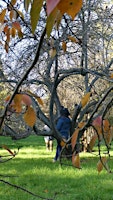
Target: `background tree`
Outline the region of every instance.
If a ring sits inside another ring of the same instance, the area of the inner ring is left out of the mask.
[[[48,125],[52,130],[49,134],[61,141],[65,148],[66,147],[60,135],[55,128],[55,120],[59,115],[61,105],[68,107],[71,112],[72,122],[71,136],[68,142],[72,144],[73,156],[75,158],[78,151],[78,145],[83,134],[92,124],[93,119],[95,115],[101,115],[103,120],[112,106],[112,66],[113,62],[112,53],[112,16],[112,4],[105,1],[98,1],[91,0],[86,2],[84,1],[73,2],[68,1],[68,7],[62,7],[63,1],[56,1],[55,6],[48,1],[45,2],[41,1],[38,7],[35,0],[33,2],[33,3],[25,1],[23,7],[23,1],[5,1],[4,1],[3,7],[1,3],[1,13],[0,18],[2,31],[1,34],[1,44],[5,47],[4,52],[2,55],[2,63],[3,71],[8,79],[0,80],[10,84],[10,91],[11,95],[9,99],[5,99],[8,104],[6,104],[4,112],[1,118],[1,126],[4,120],[5,122],[5,128],[3,127],[6,133],[16,139],[27,137],[30,133],[29,129],[39,135],[46,135],[39,127],[39,123],[41,122]],[[26,95],[27,103],[22,104],[22,110],[17,117],[15,117],[15,105],[12,106],[14,110],[10,110],[10,126],[7,120],[7,112],[12,103],[12,100],[15,101],[16,109],[21,107],[17,107],[17,102],[23,101],[23,95]],[[28,110],[29,103],[35,112],[33,112],[32,117],[34,121],[29,120],[30,116],[27,112],[27,120],[23,120],[23,116]],[[19,122],[20,122],[23,131],[17,133],[17,129],[14,129],[14,124]],[[17,93],[21,94],[22,99],[18,101],[20,94],[17,99]],[[76,8],[74,12],[71,6],[75,6]],[[100,132],[96,129],[97,137]],[[98,125],[101,129],[102,122]],[[78,15],[74,18],[77,11]],[[40,16],[36,14],[40,12]],[[12,119],[16,118],[16,122]],[[49,118],[45,115],[48,114]],[[48,102],[47,104],[43,102]],[[103,131],[101,130],[101,135]]]

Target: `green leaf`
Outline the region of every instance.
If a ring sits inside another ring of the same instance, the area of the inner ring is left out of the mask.
[[[40,16],[40,12],[43,4],[43,0],[33,0],[33,2],[31,6],[30,17],[31,15],[31,22],[32,32],[33,34],[35,30]]]

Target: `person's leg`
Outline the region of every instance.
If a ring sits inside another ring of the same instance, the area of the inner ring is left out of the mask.
[[[50,140],[49,143],[49,149],[52,153],[53,149],[53,140]]]
[[[61,150],[62,148],[60,144],[58,143],[57,145],[55,159],[54,157],[54,161],[57,161],[60,155]]]

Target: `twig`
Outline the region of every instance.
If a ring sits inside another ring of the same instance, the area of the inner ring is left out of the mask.
[[[17,189],[19,189],[25,192],[30,194],[31,195],[39,198],[45,200],[54,200],[50,198],[45,198],[31,192],[24,188],[20,186],[18,186],[14,184],[8,182],[1,179],[0,178],[0,182],[2,182],[13,187]]]

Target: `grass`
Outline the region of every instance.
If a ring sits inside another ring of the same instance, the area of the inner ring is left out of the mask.
[[[105,169],[99,174],[97,173],[96,165],[98,161],[98,157],[92,154],[88,153],[80,153],[81,161],[81,165],[83,169],[79,170],[70,166],[60,166],[59,162],[55,163],[52,163],[52,160],[55,154],[55,145],[56,145],[55,141],[54,150],[52,153],[46,151],[43,137],[31,136],[29,138],[17,141],[13,141],[9,138],[4,137],[0,137],[0,146],[3,144],[7,145],[12,151],[16,151],[19,146],[21,147],[18,155],[13,159],[8,162],[0,163],[0,179],[24,188],[37,195],[46,199],[54,199],[54,196],[56,193],[55,200],[113,200],[113,193],[112,189],[113,185],[113,173],[107,173]],[[19,189],[15,188],[0,181],[0,200],[34,200],[41,199]],[[0,147],[0,155],[4,155],[8,154],[7,151]],[[110,161],[110,166],[113,170],[113,160],[112,156],[111,156]],[[113,154],[111,148],[111,154]]]

